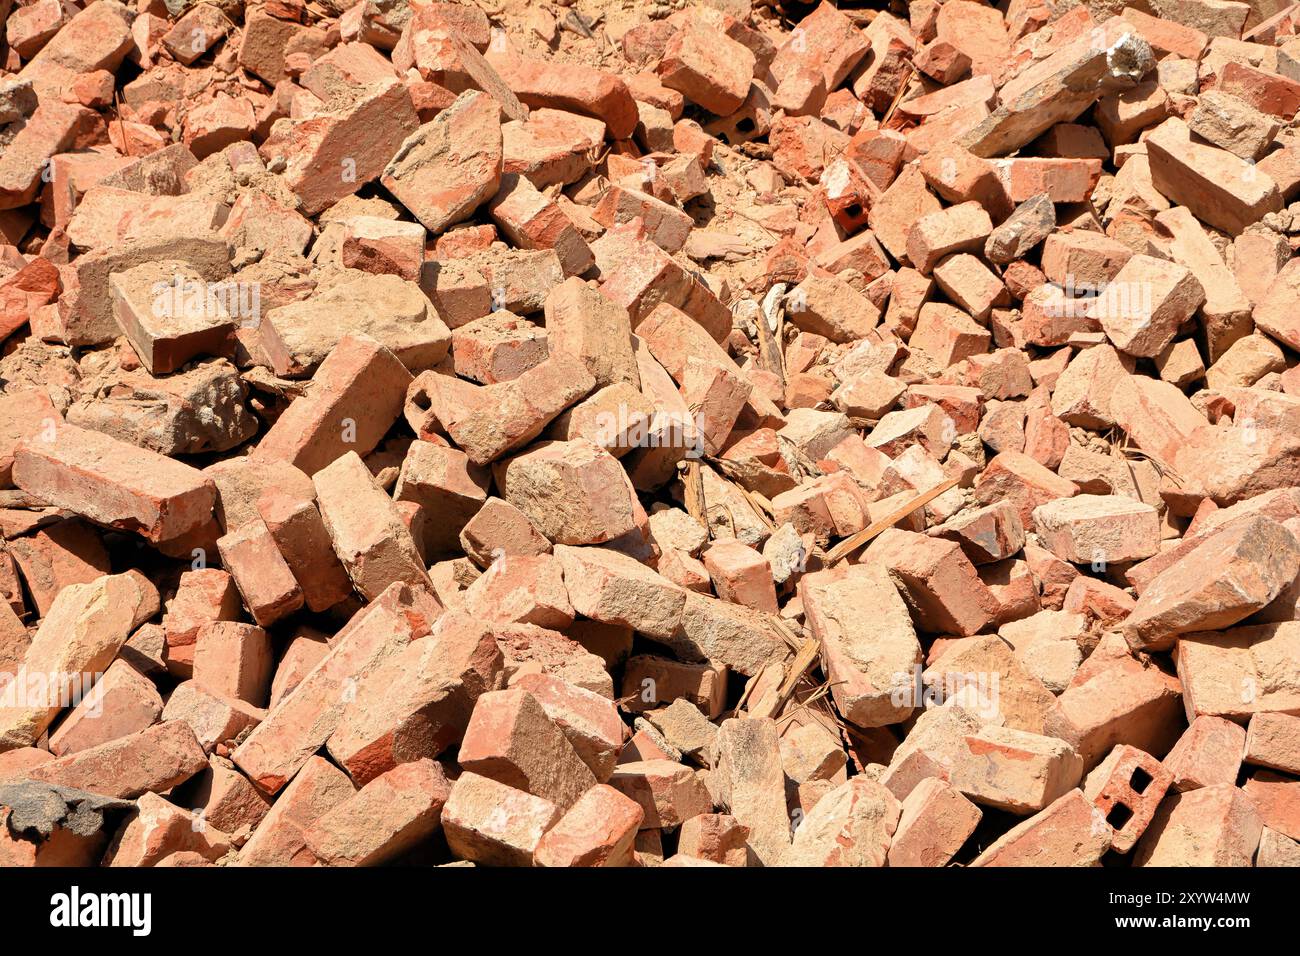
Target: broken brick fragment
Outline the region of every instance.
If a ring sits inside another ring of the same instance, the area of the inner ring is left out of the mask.
[[[1294,216],[1300,172],[1290,121],[1300,106],[1300,43],[1286,6],[1180,0],[1155,11],[927,1],[865,13],[818,2],[784,20],[759,4],[716,3],[657,14],[434,2],[88,3],[0,1],[0,354],[0,862],[22,865],[883,866],[1295,865],[1299,861],[1300,387]],[[33,798],[53,825],[31,828]]]

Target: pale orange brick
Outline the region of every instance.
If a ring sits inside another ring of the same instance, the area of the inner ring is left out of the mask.
[[[472,772],[467,771],[458,778],[443,809],[442,824],[450,848],[457,857],[485,865],[508,866],[531,866],[538,846],[544,835],[562,817],[562,811],[549,801]]]
[[[452,789],[441,766],[428,758],[400,765],[377,777],[317,819],[303,834],[305,845],[326,866],[372,866],[384,863],[419,845],[440,828],[442,812]]]
[[[644,815],[643,807],[612,787],[599,784],[590,789],[572,806],[540,840],[534,853],[535,864],[545,867],[570,866],[631,866],[633,845]]]
[[[982,819],[982,811],[958,791],[937,778],[926,778],[901,803],[901,815],[889,849],[888,859],[890,867],[911,866],[945,866],[966,841]]]
[[[303,593],[292,571],[279,550],[273,537],[264,522],[258,519],[219,539],[217,545],[223,563],[230,572],[252,617],[260,626],[270,626],[303,606]]]
[[[1251,799],[1233,785],[1217,785],[1180,793],[1163,804],[1139,845],[1133,861],[1138,866],[1249,866],[1262,837],[1263,823]]]
[[[215,622],[202,626],[197,634],[194,667],[194,678],[197,684],[215,694],[242,700],[255,706],[264,706],[267,699],[274,664],[269,636],[261,627],[233,622]]]

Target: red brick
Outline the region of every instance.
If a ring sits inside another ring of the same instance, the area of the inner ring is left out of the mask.
[[[233,754],[233,761],[261,788],[272,793],[279,791],[335,731],[355,689],[364,678],[413,640],[427,635],[437,611],[427,596],[396,582],[355,615],[337,635],[329,654],[303,681],[274,708]]]
[[[22,690],[9,705],[0,708],[0,747],[7,749],[34,745],[65,706],[77,700],[108,667],[127,638],[133,625],[139,591],[127,575],[102,576],[90,583],[65,586],[41,620],[11,685],[13,693]]]
[[[697,814],[713,812],[712,801],[705,787],[690,768],[669,760],[653,759],[618,764],[608,784],[638,803],[644,812],[642,828],[674,828]]]
[[[487,59],[522,102],[529,107],[571,111],[598,118],[606,124],[612,139],[626,139],[631,136],[637,121],[636,105],[625,83],[617,76],[586,66],[524,58],[509,52],[490,53]]]
[[[1153,185],[1165,196],[1178,204],[1187,206],[1198,219],[1234,235],[1265,214],[1281,208],[1282,199],[1273,180],[1231,153],[1212,146],[1192,143],[1187,125],[1181,119],[1171,118],[1156,129],[1146,140]]]
[[[775,614],[779,611],[770,564],[760,553],[738,541],[723,539],[704,552],[703,559],[719,597],[725,600]]]
[[[970,864],[975,867],[990,866],[1096,866],[1110,846],[1112,830],[1102,821],[1098,824],[1096,808],[1077,790],[1071,790],[1042,811],[1010,830],[987,848]]]
[[[272,489],[262,495],[257,504],[259,514],[269,533],[272,546],[289,568],[301,592],[303,602],[311,611],[323,611],[339,603],[351,593],[352,587],[345,570],[333,552],[328,531],[314,502],[296,497],[283,491]]]
[[[558,253],[565,276],[577,276],[587,271],[594,261],[591,251],[585,240],[558,205],[546,197],[526,178],[516,173],[510,173],[503,178],[500,190],[490,204],[491,215],[503,233],[521,249],[553,249]]]
[[[900,818],[889,849],[888,862],[891,867],[910,866],[945,866],[966,841],[980,821],[983,813],[959,792],[936,778],[926,778],[901,803]]]
[[[217,695],[241,700],[258,707],[264,706],[268,696],[274,661],[269,636],[261,627],[233,622],[214,622],[201,627],[197,635],[194,662],[194,679],[199,686]]]
[[[441,815],[451,789],[442,767],[431,760],[424,759],[400,765],[373,780],[319,817],[302,835],[307,847],[325,866],[375,866],[388,861],[417,846],[438,830],[441,824]]]
[[[111,571],[109,557],[97,532],[81,521],[73,520],[53,525],[28,536],[14,538],[8,545],[8,550],[17,566],[37,611],[42,614],[47,613],[60,591],[68,585],[89,583]]]
[[[630,712],[640,712],[680,698],[686,698],[710,718],[715,718],[721,714],[726,702],[726,683],[727,669],[708,664],[693,664],[645,655],[637,655],[628,659],[625,666],[621,694]]]
[[[303,593],[290,567],[281,554],[267,526],[261,520],[247,523],[237,531],[220,538],[217,543],[222,562],[230,572],[252,617],[260,626],[269,626],[299,609],[303,604]]]
[[[133,799],[143,794],[166,791],[195,775],[207,766],[207,759],[188,725],[180,721],[171,721],[155,725],[141,732],[79,751],[32,768],[28,774],[33,779],[125,799]]]
[[[243,734],[261,722],[267,712],[243,701],[211,692],[193,680],[186,680],[178,685],[171,693],[162,712],[162,720],[187,723],[203,750],[210,753],[220,746],[228,747]]]
[[[280,795],[240,852],[237,862],[238,866],[311,866],[317,863],[316,855],[306,846],[305,831],[319,819],[355,793],[354,786],[345,774],[322,757],[312,756]]]
[[[194,645],[198,630],[207,623],[217,621],[236,621],[240,612],[240,598],[233,579],[227,571],[211,568],[202,568],[182,573],[175,596],[168,606],[163,622],[166,639],[168,667],[176,676],[189,677],[193,663]]]
[[[1178,634],[1228,627],[1268,604],[1295,578],[1300,567],[1300,551],[1289,531],[1262,515],[1210,539],[1155,577],[1143,590],[1131,615],[1124,623],[1124,633],[1132,646],[1142,649],[1168,649]]]
[[[50,751],[56,756],[62,756],[143,731],[156,722],[163,711],[163,701],[153,683],[120,659],[108,668],[88,695],[67,716],[50,736]]]
[[[832,680],[831,693],[846,719],[860,727],[885,726],[908,717],[916,702],[897,702],[891,690],[896,674],[908,674],[920,663],[921,653],[908,611],[892,582],[882,573],[861,565],[822,571],[804,577],[798,584],[810,630],[825,648],[827,671]],[[868,605],[873,609],[869,614],[863,611]]]
[[[393,651],[360,678],[328,740],[329,753],[361,785],[406,760],[437,757],[463,736],[477,698],[500,684],[503,659],[489,628],[458,615],[441,619],[436,641],[415,640]]]
[[[1259,844],[1263,823],[1252,801],[1239,789],[1230,785],[1220,785],[1180,793],[1163,804],[1138,847],[1133,863],[1140,866],[1249,866]]]
[[[890,842],[897,828],[901,808],[894,796],[883,785],[859,776],[840,785],[820,799],[795,830],[793,841],[781,864],[791,866],[876,867],[885,865]]]
[[[11,209],[23,206],[33,201],[41,184],[42,170],[53,155],[69,151],[83,132],[89,128],[95,114],[79,106],[60,103],[52,98],[41,103],[27,121],[17,128],[0,161],[0,208]],[[41,60],[39,56],[27,69]]]
[[[531,866],[542,837],[562,818],[562,811],[549,801],[471,772],[464,772],[457,780],[443,810],[442,823],[449,847],[457,857],[490,866]]]
[[[393,502],[382,490],[355,452],[349,452],[315,474],[313,478],[321,514],[337,555],[359,593],[371,601],[391,585],[400,582],[419,588],[430,589],[431,583],[410,533],[399,518]]]
[[[17,486],[48,501],[105,525],[139,533],[152,542],[165,545],[204,531],[211,522],[216,487],[195,468],[101,434],[61,423],[51,434],[29,437],[17,444],[14,454],[14,481]]]
[[[535,698],[522,689],[488,693],[477,700],[457,760],[464,768],[541,797],[566,810],[595,783],[594,777],[558,726],[547,715]]]
[[[657,68],[662,84],[682,93],[686,98],[715,114],[725,116],[738,110],[746,98],[754,71],[754,55],[740,44],[724,35],[689,23],[669,38]]]
[[[679,831],[678,854],[719,864],[733,866],[747,866],[749,861],[748,829],[728,814],[699,814],[684,822]]]
[[[864,559],[882,562],[901,585],[915,609],[919,626],[930,633],[977,634],[996,614],[996,603],[957,544],[890,528],[879,536],[864,553]]]
[[[1295,673],[1294,647],[1300,632],[1294,621],[1277,624],[1238,627],[1222,631],[1207,631],[1180,635],[1176,649],[1176,661],[1188,717],[1206,714],[1242,721],[1255,713],[1280,712],[1289,713],[1296,709],[1296,695],[1288,682]]]
[[[1121,744],[1089,774],[1083,786],[1084,794],[1101,812],[1113,831],[1112,848],[1115,852],[1126,853],[1135,845],[1152,820],[1172,781],[1172,773],[1157,760],[1135,748]]]
[[[1245,761],[1251,764],[1268,767],[1292,774],[1300,773],[1300,736],[1296,735],[1300,727],[1300,717],[1278,713],[1256,713],[1250,720],[1245,746]]]
[[[138,813],[115,838],[104,858],[104,865],[118,867],[152,867],[173,853],[192,853],[209,862],[222,858],[231,848],[229,835],[203,824],[202,819],[190,811],[178,807],[154,793],[145,793],[138,802]]]

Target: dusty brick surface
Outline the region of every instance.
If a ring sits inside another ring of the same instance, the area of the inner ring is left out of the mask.
[[[1029,866],[1295,865],[1300,830],[1300,400],[1297,233],[1300,228],[1300,15],[1278,2],[867,5],[718,2],[665,11],[647,3],[236,3],[0,2],[0,780],[85,789],[106,801],[102,826],[38,839],[0,827],[0,862],[22,865]]]

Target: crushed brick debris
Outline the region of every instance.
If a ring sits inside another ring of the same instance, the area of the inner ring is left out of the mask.
[[[1065,4],[750,2],[534,3],[0,1],[0,864],[26,866],[1041,866],[1300,865],[1300,133],[1300,4]]]

